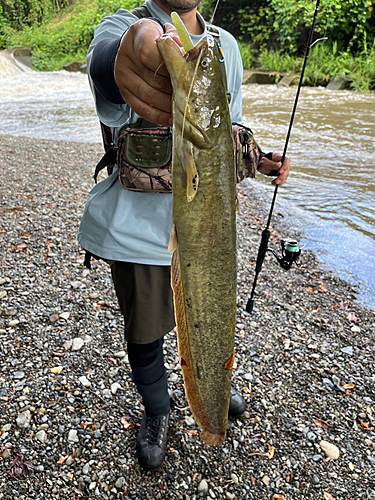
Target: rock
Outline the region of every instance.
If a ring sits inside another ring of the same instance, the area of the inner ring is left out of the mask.
[[[68,437],[68,441],[74,443],[80,442],[77,434],[77,430],[73,429],[72,428],[69,432]]]
[[[18,325],[20,322],[19,320],[15,319],[16,320],[11,320],[8,324],[9,327],[13,327]]]
[[[111,389],[110,387],[112,394],[114,394],[115,395],[119,389],[122,389],[121,385],[117,382],[113,382],[115,383],[111,384]]]
[[[118,351],[114,353],[114,357],[119,358],[124,358],[126,356],[126,352],[125,350],[121,350],[119,351]]]
[[[8,423],[10,424],[6,424],[2,426],[1,431],[3,432],[7,432],[11,429],[12,425],[13,424]]]
[[[26,410],[19,415],[16,420],[16,423],[19,428],[24,429],[28,428],[30,426],[31,418],[31,412],[28,410]]]
[[[196,425],[196,423],[194,419],[195,418],[189,417],[191,416],[186,416],[184,419],[186,423],[188,426],[192,426]]]
[[[334,79],[336,78],[332,79],[326,87],[327,90],[333,90],[337,91],[338,90],[342,90],[346,89],[350,87],[350,83],[349,81],[342,78],[338,79]]]
[[[204,479],[202,479],[198,486],[198,493],[202,493],[207,494],[209,489],[209,487],[207,481]]]
[[[78,379],[81,384],[85,387],[89,387],[91,386],[91,382],[88,380],[86,376],[82,376]]]
[[[84,340],[82,339],[83,338],[77,337],[73,339],[72,342],[71,350],[73,351],[77,351],[81,349],[84,345]]]
[[[47,434],[46,434],[45,430],[40,430],[35,434],[35,438],[43,444],[44,444],[47,438]]]
[[[270,483],[270,481],[271,481],[269,476],[265,475],[262,478],[262,482],[268,487]]]
[[[351,329],[352,332],[355,333],[360,333],[361,331],[360,327],[359,327],[356,325],[354,325]]]
[[[124,486],[126,482],[125,478],[122,476],[118,478],[115,483],[115,487],[117,490],[121,490]]]
[[[13,373],[13,377],[16,379],[23,379],[25,376],[26,375],[24,371],[17,371]]]
[[[298,77],[297,75],[284,75],[278,83],[278,86],[284,86],[288,87],[294,84]]]
[[[262,84],[275,84],[280,74],[273,72],[254,71],[250,70],[245,70],[243,77],[243,84],[249,84],[253,83]]]
[[[69,319],[70,315],[70,313],[68,312],[63,312],[59,314],[59,316],[60,318],[65,320]]]
[[[231,473],[231,479],[234,483],[235,484],[239,484],[239,480],[237,475],[235,473]]]
[[[80,71],[82,64],[77,62],[72,62],[65,64],[63,67],[64,70],[71,72],[76,72]]]
[[[320,446],[325,455],[333,460],[335,460],[339,458],[340,453],[339,448],[335,445],[324,440],[320,441]]]
[[[82,467],[82,474],[86,476],[89,474],[91,467],[90,469],[90,465],[91,464],[87,463]]]
[[[6,448],[2,453],[2,457],[3,459],[7,459],[11,457],[12,455],[12,450],[10,448]]]
[[[235,494],[227,491],[226,494],[226,496],[227,500],[234,500],[235,498]]]
[[[351,346],[347,346],[349,347],[342,348],[341,351],[346,354],[351,355],[353,355],[353,347]]]

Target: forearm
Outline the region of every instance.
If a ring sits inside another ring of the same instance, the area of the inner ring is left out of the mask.
[[[123,104],[125,102],[120,93],[114,77],[114,66],[116,57],[121,40],[121,37],[117,39],[105,39],[100,41],[95,47],[92,56],[91,63],[89,69],[90,76],[95,86],[102,96],[114,104]]]

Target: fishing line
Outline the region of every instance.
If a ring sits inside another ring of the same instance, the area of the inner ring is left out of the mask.
[[[183,118],[182,127],[182,138],[183,140],[187,111],[188,107],[192,90],[194,85],[196,76],[198,69],[200,63],[203,55],[204,50],[202,49],[199,53],[197,60],[197,61],[192,79],[187,97],[186,96],[186,101]]]
[[[209,24],[213,24],[213,21],[218,7],[220,0],[217,0],[216,4],[215,5],[213,13],[209,22]]]

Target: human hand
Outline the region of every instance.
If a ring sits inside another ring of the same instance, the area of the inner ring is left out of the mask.
[[[141,19],[131,26],[123,36],[116,58],[114,68],[114,77],[122,97],[135,113],[147,120],[162,126],[172,126],[172,88],[169,75],[155,41],[163,34],[163,29],[157,22],[150,19]],[[176,40],[180,44],[177,33],[173,25],[167,23],[165,27],[166,33]]]
[[[283,185],[287,180],[289,176],[290,172],[290,166],[291,160],[286,156],[283,164],[281,163],[282,157],[282,153],[273,153],[271,160],[264,158],[259,162],[258,167],[258,171],[264,175],[278,175],[278,177],[272,181],[273,186],[279,185]]]

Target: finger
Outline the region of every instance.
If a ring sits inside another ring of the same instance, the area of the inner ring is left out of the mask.
[[[151,83],[150,85],[149,80],[142,70],[140,76],[138,72],[133,71],[128,67],[124,73],[118,72],[117,75],[117,82],[120,92],[126,103],[130,105],[128,94],[132,94],[137,96],[141,100],[150,106],[166,112],[171,113],[172,106],[170,83],[169,79],[166,81],[164,87],[154,86],[155,80],[151,78]],[[164,77],[163,80],[167,80]]]
[[[169,113],[149,105],[143,101],[137,96],[129,91],[127,94],[127,103],[134,112],[146,120],[161,126],[171,127],[173,123],[171,113]]]
[[[147,19],[143,19],[134,24],[129,30],[134,26],[136,26],[134,33],[133,49],[136,57],[140,64],[141,65],[147,68],[153,73],[158,69],[163,62],[163,59],[157,47],[156,41],[164,34],[163,29],[157,22]],[[160,74],[169,75],[165,68],[163,73],[161,70]]]
[[[275,185],[284,185],[287,180],[290,174],[290,161],[286,161],[281,165],[279,169],[279,174],[278,178],[273,181],[274,186]]]

